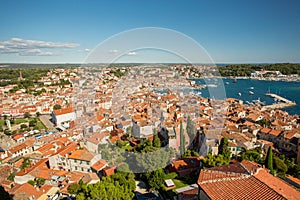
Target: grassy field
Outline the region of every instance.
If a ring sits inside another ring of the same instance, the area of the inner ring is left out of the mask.
[[[167,196],[172,199],[173,197],[177,195],[176,191],[175,190],[179,188],[187,186],[195,183],[190,177],[186,177],[182,178],[183,177],[178,177],[177,173],[174,172],[167,174],[164,176],[164,180],[171,179],[174,183],[176,188],[168,189],[164,187],[163,191],[164,191]]]
[[[38,119],[40,118],[17,118],[19,119],[15,119],[13,124],[11,124],[12,128],[15,126],[20,125],[18,124],[26,123],[24,124],[28,125],[29,121],[34,120],[36,120],[37,121],[36,126],[37,126],[39,130],[44,129],[46,129],[46,126]],[[6,128],[6,124],[5,120],[0,120],[0,127],[1,125],[4,130]]]

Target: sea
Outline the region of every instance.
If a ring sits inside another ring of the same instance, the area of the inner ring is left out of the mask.
[[[192,79],[199,85],[207,84],[210,86],[202,89],[195,89],[193,92],[204,97],[219,99],[228,98],[234,98],[239,99],[244,101],[244,103],[250,102],[250,103],[254,100],[259,100],[267,105],[273,104],[275,100],[271,97],[266,95],[266,93],[273,93],[283,97],[289,100],[296,102],[296,106],[281,109],[287,111],[291,115],[300,115],[300,82],[273,81],[260,80],[250,79],[237,79],[235,83],[231,78],[223,78],[221,79]]]

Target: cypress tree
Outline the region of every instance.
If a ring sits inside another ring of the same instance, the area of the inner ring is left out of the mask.
[[[229,162],[230,161],[230,157],[231,153],[229,149],[228,148],[229,143],[227,138],[223,137],[221,140],[220,144],[218,148],[218,153],[219,155],[223,155],[224,158],[226,162]]]
[[[180,150],[181,156],[184,156],[185,152],[185,140],[183,128],[182,121],[180,123]]]
[[[265,164],[266,168],[267,168],[269,169],[271,174],[275,173],[274,172],[273,167],[273,157],[272,152],[272,148],[271,145],[268,149],[267,155],[265,160]]]

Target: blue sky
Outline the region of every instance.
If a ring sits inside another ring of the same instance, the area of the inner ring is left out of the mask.
[[[284,1],[275,0],[263,1],[254,0],[250,1],[232,0],[224,1],[180,0],[127,0],[119,1],[81,0],[1,0],[0,13],[0,62],[17,62],[48,63],[83,62],[90,51],[101,42],[115,34],[135,28],[148,27],[160,27],[175,30],[187,35],[203,46],[215,62],[220,63],[236,62],[240,63],[251,62],[300,62],[300,1],[296,0]],[[126,55],[123,61],[133,61],[142,62],[147,57],[146,53],[133,53],[126,59]],[[178,61],[172,56],[165,54],[158,55],[155,61]],[[154,57],[155,53],[150,55]],[[162,56],[166,58],[161,60]]]

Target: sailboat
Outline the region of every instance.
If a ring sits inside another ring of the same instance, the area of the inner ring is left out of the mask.
[[[239,91],[238,95],[241,96],[242,95]]]
[[[255,93],[253,91],[249,91],[249,94],[253,95]]]

